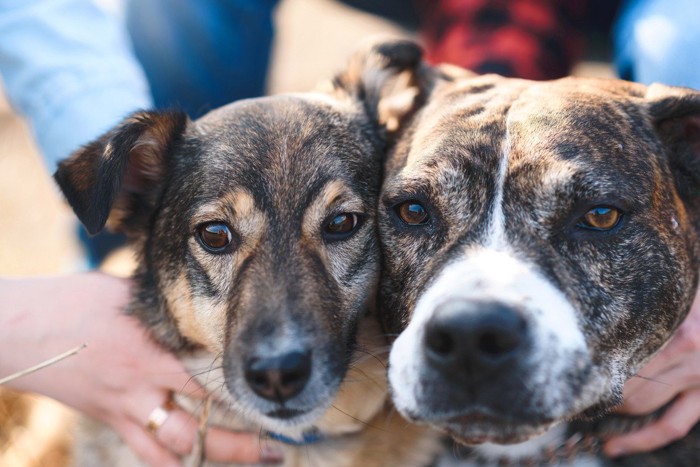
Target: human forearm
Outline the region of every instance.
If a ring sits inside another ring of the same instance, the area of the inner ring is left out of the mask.
[[[0,378],[22,371],[85,343],[96,335],[89,332],[87,318],[93,308],[98,316],[99,308],[104,306],[110,316],[118,312],[126,303],[128,296],[126,281],[95,273],[62,277],[40,277],[17,279],[0,278]],[[72,368],[74,362],[66,361],[7,383],[7,386],[26,391],[38,392],[60,398],[61,394],[55,394],[58,386],[51,383],[54,378],[59,377],[63,368]]]

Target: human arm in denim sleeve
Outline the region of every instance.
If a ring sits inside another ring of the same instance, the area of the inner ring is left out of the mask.
[[[122,23],[116,15],[111,15],[90,0],[0,0],[0,70],[6,93],[15,110],[26,118],[50,171],[54,170],[57,163],[81,145],[90,141],[116,124],[125,116],[136,109],[152,107],[152,100],[146,79],[131,50],[129,39]]]

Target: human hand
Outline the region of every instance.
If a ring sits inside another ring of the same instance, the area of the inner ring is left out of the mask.
[[[178,456],[190,453],[195,443],[198,422],[196,417],[180,408],[174,408],[160,428],[153,435],[145,428],[152,409],[163,405],[171,393],[183,393],[190,397],[203,399],[207,394],[190,377],[177,359],[154,343],[137,320],[121,313],[129,299],[129,281],[98,273],[86,273],[62,277],[0,280],[0,377],[22,370],[85,343],[87,347],[77,354],[51,366],[13,381],[8,386],[47,395],[113,427],[142,459],[152,466],[181,466]],[[268,446],[261,446],[258,433],[234,433],[211,427],[207,434],[205,450],[208,459],[221,462],[250,463],[272,463],[280,461],[282,454]]]
[[[612,457],[627,454],[651,451],[662,447],[685,436],[700,419],[700,292],[698,292],[689,314],[667,346],[646,365],[639,373],[642,378],[632,378],[624,387],[624,403],[619,412],[632,415],[648,414],[674,400],[658,420],[634,432],[610,438],[604,445],[605,454]]]

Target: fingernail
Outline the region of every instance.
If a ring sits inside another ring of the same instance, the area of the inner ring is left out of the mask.
[[[617,445],[610,447],[606,447],[605,452],[609,457],[618,457],[623,455],[626,454],[626,449],[622,446]]]
[[[284,454],[281,448],[274,446],[263,446],[261,449],[261,462],[264,464],[279,464],[283,462],[284,458]]]

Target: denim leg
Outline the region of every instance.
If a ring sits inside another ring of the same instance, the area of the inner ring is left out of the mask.
[[[626,0],[621,10],[613,31],[616,65],[621,77],[648,84],[655,82],[696,88],[700,90],[700,2],[696,0]]]
[[[278,0],[129,0],[127,7],[127,23],[137,57],[143,66],[149,81],[157,108],[177,106],[187,111],[194,119],[209,110],[238,99],[262,95],[264,91],[273,34],[273,10]]]
[[[126,237],[122,234],[111,233],[105,230],[94,236],[90,236],[82,226],[78,226],[78,235],[85,249],[89,268],[93,269],[98,267],[112,251],[122,246],[126,243]]]

